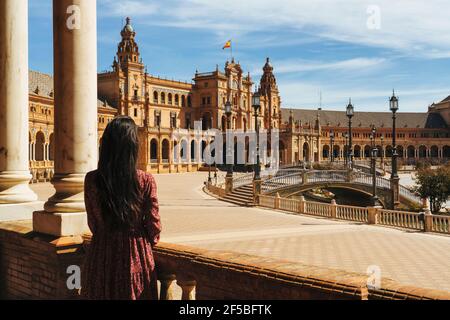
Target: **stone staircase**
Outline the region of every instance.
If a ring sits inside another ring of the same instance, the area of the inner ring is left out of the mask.
[[[253,206],[253,186],[251,185],[246,185],[236,189],[230,194],[226,195],[226,196],[220,199],[224,201],[240,206]]]

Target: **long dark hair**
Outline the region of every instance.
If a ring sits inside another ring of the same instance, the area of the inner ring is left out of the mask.
[[[100,148],[100,154],[98,166],[97,183],[101,208],[106,224],[113,229],[129,229],[133,227],[137,221],[142,199],[136,168],[139,148],[138,129],[132,118],[125,116],[118,116],[107,125],[102,138]]]

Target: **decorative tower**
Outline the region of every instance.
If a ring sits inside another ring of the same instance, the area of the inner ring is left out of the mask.
[[[278,88],[275,77],[273,73],[274,69],[268,57],[265,64],[263,68],[263,74],[261,78],[260,85],[260,93],[265,107],[265,111],[264,111],[266,127],[269,129],[275,128],[279,128],[281,124],[281,114],[280,109],[281,101]]]
[[[128,67],[129,63],[136,63],[140,64],[140,57],[139,48],[135,40],[136,33],[133,28],[131,24],[131,20],[128,16],[126,19],[126,24],[121,32],[122,40],[119,45],[117,54],[118,62],[123,70]]]
[[[147,85],[146,82],[145,67],[140,56],[139,48],[137,42],[135,41],[136,33],[131,24],[131,19],[127,16],[126,24],[121,31],[121,41],[118,46],[117,55],[117,60],[115,57],[113,64],[113,70],[118,73],[119,87],[119,94],[120,98],[119,109],[120,114],[127,115],[133,118],[139,126],[143,126],[145,122]]]

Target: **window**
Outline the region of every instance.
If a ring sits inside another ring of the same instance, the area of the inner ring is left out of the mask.
[[[155,111],[154,126],[156,127],[160,127],[161,121],[161,115],[159,111]]]
[[[210,105],[211,103],[211,97],[207,97],[207,105]]]
[[[177,128],[177,114],[175,113],[171,113],[171,128]]]
[[[138,112],[137,108],[134,108],[134,117],[137,117],[138,116]]]

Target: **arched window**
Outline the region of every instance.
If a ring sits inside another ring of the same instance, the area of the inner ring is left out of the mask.
[[[179,96],[177,93],[175,96],[175,105],[178,106],[179,106]]]
[[[150,145],[150,158],[152,163],[157,163],[158,161],[158,142],[156,139],[152,139]]]
[[[161,94],[161,104],[165,104],[166,103],[165,94],[163,91]]]
[[[172,95],[170,92],[168,95],[168,104],[171,105],[172,105]]]
[[[183,95],[181,98],[181,106],[184,107],[186,106],[186,97]]]
[[[154,103],[157,104],[158,102],[158,92],[154,91],[153,96]]]
[[[170,144],[168,140],[166,139],[164,139],[162,143],[162,162],[164,163],[168,163],[169,161]]]
[[[44,152],[45,146],[45,137],[43,133],[44,132],[39,131],[36,136],[35,155],[35,160],[38,161],[44,161],[45,159],[45,150]]]

